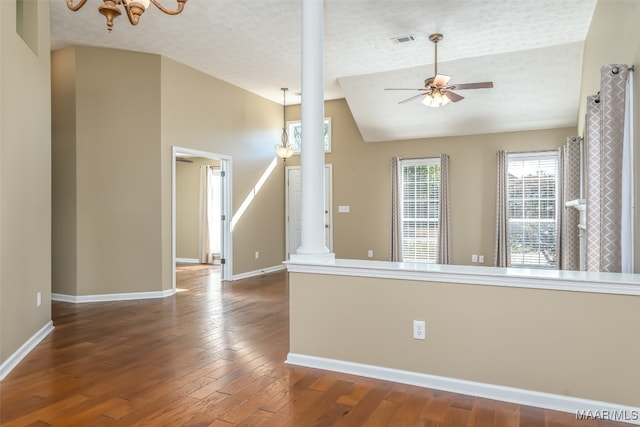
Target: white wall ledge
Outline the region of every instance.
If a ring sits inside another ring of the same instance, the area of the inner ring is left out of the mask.
[[[285,261],[288,272],[362,277],[383,278],[431,282],[442,282],[520,288],[555,290],[596,293],[640,296],[640,274],[591,272],[490,267],[412,263],[404,263],[381,261],[341,259],[322,263],[308,263],[297,261]]]

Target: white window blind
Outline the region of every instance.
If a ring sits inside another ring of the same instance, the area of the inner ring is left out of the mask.
[[[556,151],[524,154],[513,153],[508,155],[508,210],[509,236],[511,255],[511,266],[516,267],[545,268],[557,268],[556,242],[557,238],[557,179],[558,159]]]
[[[437,256],[439,209],[440,199],[440,158],[435,158],[401,160],[402,176],[401,189],[402,211],[402,250],[403,260],[407,262],[418,262],[435,263]]]

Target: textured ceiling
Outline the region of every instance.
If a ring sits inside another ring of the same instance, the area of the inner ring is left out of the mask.
[[[571,126],[576,124],[583,45],[597,0],[325,0],[324,82],[326,100],[345,97],[365,141],[374,141]],[[142,17],[138,27],[131,27],[125,17],[118,18],[111,34],[107,33],[104,17],[97,12],[100,0],[91,0],[78,12],[69,11],[64,0],[51,0],[52,49],[73,45],[102,46],[161,54],[273,101],[282,103],[281,87],[289,87],[288,104],[301,102],[295,93],[300,91],[300,0],[188,0],[183,14],[173,17],[164,15],[152,6]],[[431,109],[416,101],[405,104],[396,104],[413,93],[383,91],[387,87],[421,87],[425,78],[433,75],[433,46],[426,37],[433,32],[442,32],[445,38],[439,45],[439,72],[453,76],[451,82],[464,83],[491,80],[495,88],[460,92],[467,99],[440,109]],[[391,42],[391,38],[409,34],[416,35],[416,41],[400,44]],[[165,6],[174,7],[175,0],[161,0]]]

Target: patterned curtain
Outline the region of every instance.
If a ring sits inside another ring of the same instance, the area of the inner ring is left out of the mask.
[[[601,170],[600,166],[601,160],[600,125],[600,101],[599,96],[595,95],[587,97],[587,105],[585,127],[586,171],[587,220],[586,229],[587,240],[586,249],[586,267],[587,271],[600,271],[601,260],[600,251],[600,236],[601,232],[600,225],[600,211],[601,195],[600,178]]]
[[[599,99],[595,97],[588,97],[587,116],[587,216],[587,271],[621,272],[621,237],[622,177],[625,105],[625,99],[628,70],[628,66],[612,64],[601,68],[601,89]]]
[[[621,262],[621,272],[626,273],[634,273],[634,228],[633,223],[634,219],[633,194],[633,169],[634,113],[633,98],[634,100],[633,79],[634,73],[633,69],[629,69],[628,73],[625,106],[624,133],[622,174],[622,200],[621,249],[622,253]]]
[[[496,158],[497,164],[496,208],[496,219],[494,265],[500,267],[510,267],[510,254],[508,228],[507,184],[507,152],[503,150],[497,152]]]
[[[438,245],[437,258],[436,263],[441,264],[451,264],[450,231],[450,213],[449,190],[449,156],[445,154],[440,154],[440,195],[439,212]]]
[[[391,163],[392,203],[391,240],[390,238],[391,246],[390,251],[391,261],[402,262],[402,215],[401,211],[402,205],[401,189],[400,186],[401,178],[400,174],[402,173],[399,157],[393,157]]]
[[[581,153],[580,146],[580,139],[576,137],[569,137],[566,144],[559,149],[558,175],[559,181],[557,220],[558,254],[558,267],[563,270],[580,270],[580,265],[579,214],[578,210],[571,207],[566,207],[565,203],[580,198],[580,157]]]

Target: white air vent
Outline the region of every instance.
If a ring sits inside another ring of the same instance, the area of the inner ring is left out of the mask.
[[[392,42],[397,43],[403,43],[410,42],[416,40],[416,36],[412,34],[411,34],[409,35],[408,35],[396,37],[391,38]]]

